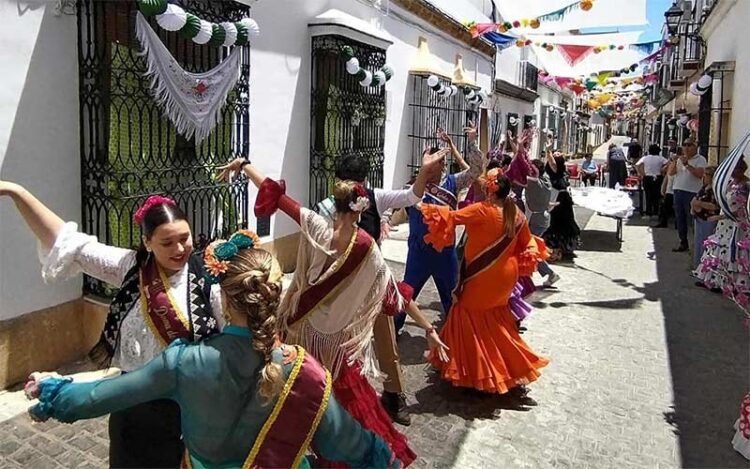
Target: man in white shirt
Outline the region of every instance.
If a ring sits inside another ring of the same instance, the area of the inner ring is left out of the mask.
[[[657,144],[651,144],[648,149],[648,155],[644,156],[637,161],[636,166],[638,172],[642,179],[646,201],[646,215],[652,216],[659,214],[659,207],[661,196],[661,188],[663,180],[663,175],[667,159],[660,155],[661,149]]]
[[[688,227],[691,222],[691,202],[702,186],[702,179],[707,162],[706,158],[697,153],[697,146],[694,140],[686,139],[683,144],[683,154],[670,169],[669,174],[674,176],[674,206],[676,221],[680,242],[679,246],[672,251],[677,252],[684,252],[689,251],[688,239],[687,237]]]

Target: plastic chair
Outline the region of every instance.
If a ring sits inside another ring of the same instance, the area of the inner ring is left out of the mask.
[[[580,185],[581,175],[577,164],[566,164],[566,169],[568,174],[568,178],[571,184],[575,181],[576,185]]]

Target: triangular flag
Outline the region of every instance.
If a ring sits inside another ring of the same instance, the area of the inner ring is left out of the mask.
[[[612,75],[611,71],[607,72],[601,72],[597,75],[596,80],[599,84],[599,85],[603,86],[605,85],[608,78]]]
[[[489,32],[493,32],[497,31],[497,23],[479,23],[474,25],[470,29],[472,33],[472,37],[475,38]]]
[[[595,46],[577,45],[558,44],[556,48],[561,54],[568,64],[573,67],[587,57],[593,50]]]

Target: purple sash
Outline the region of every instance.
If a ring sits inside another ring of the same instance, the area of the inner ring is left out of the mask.
[[[449,206],[452,210],[456,209],[458,205],[458,201],[456,195],[452,193],[448,190],[436,184],[431,183],[427,184],[425,192],[429,196],[445,205]]]

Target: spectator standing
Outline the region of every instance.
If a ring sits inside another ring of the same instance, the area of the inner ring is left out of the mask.
[[[687,238],[689,224],[691,220],[690,207],[691,202],[701,188],[703,175],[707,164],[706,158],[698,154],[695,141],[691,139],[686,139],[683,144],[683,153],[670,168],[669,174],[675,176],[674,183],[674,204],[679,241],[679,245],[672,250],[676,252],[685,252],[689,250]]]
[[[661,190],[664,177],[663,174],[668,160],[660,155],[661,150],[658,145],[654,144],[649,146],[648,155],[639,159],[636,164],[636,168],[640,177],[642,178],[646,201],[646,215],[650,216],[659,214],[659,207],[661,196]]]

